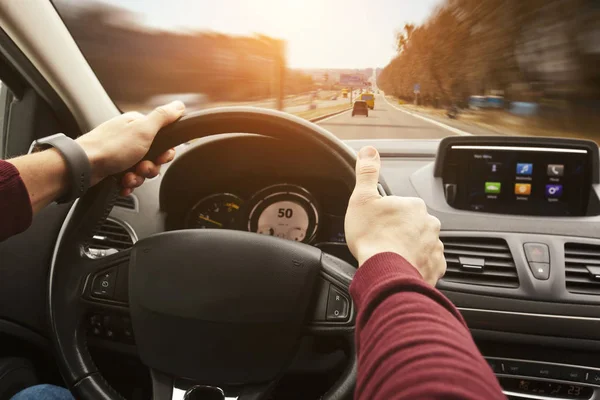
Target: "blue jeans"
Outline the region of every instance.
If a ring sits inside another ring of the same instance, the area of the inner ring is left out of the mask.
[[[65,388],[48,384],[39,385],[33,386],[23,390],[12,397],[11,400],[74,400],[74,398],[69,390]]]

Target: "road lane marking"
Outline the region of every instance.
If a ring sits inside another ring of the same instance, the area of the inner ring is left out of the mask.
[[[465,136],[469,136],[474,134],[469,133],[453,127],[447,125],[437,121],[420,115],[403,109],[394,105],[394,104],[390,103],[384,94],[383,97],[387,104],[396,109],[407,114],[412,116],[423,120],[443,128],[452,132],[458,135]]]
[[[352,111],[352,109],[348,109],[350,110],[347,110],[338,114],[325,118],[316,122],[316,124],[320,124],[325,121],[338,117],[347,113],[351,111]]]

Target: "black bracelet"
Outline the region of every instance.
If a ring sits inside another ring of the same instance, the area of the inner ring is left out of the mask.
[[[66,194],[56,201],[59,203],[67,203],[80,197],[89,189],[91,182],[91,166],[86,153],[76,141],[61,133],[59,133],[34,141],[30,148],[30,153],[41,151],[52,147],[59,151],[66,163],[69,171],[71,184],[70,188]]]

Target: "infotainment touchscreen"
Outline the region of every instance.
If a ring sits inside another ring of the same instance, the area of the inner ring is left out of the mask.
[[[591,158],[588,150],[584,148],[572,148],[487,145],[451,145],[447,150],[443,173],[443,179],[448,203],[456,208],[477,211],[508,214],[557,216],[585,216],[591,185]]]

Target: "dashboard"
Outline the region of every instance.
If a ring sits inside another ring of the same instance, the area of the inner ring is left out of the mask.
[[[480,349],[513,398],[600,398],[600,272],[600,222],[597,148],[586,154],[586,159],[571,159],[523,152],[524,158],[474,149],[465,160],[479,154],[492,156],[491,164],[472,164],[451,181],[439,149],[447,145],[438,140],[363,140],[346,142],[356,151],[365,145],[375,145],[382,157],[382,173],[386,193],[401,196],[420,197],[426,203],[429,213],[440,219],[448,271],[437,286],[461,311]],[[127,199],[119,199],[98,242],[119,230],[110,246],[126,245],[156,233],[171,230],[197,228],[245,230],[305,242],[348,261],[353,260],[344,241],[343,220],[353,183],[339,179],[345,174],[327,156],[314,150],[255,135],[229,134],[202,139],[178,147],[176,160],[164,167],[161,175],[148,181]],[[39,311],[26,310],[37,306],[32,302],[16,302],[3,297],[2,317],[44,332],[43,301],[39,301]],[[500,182],[500,193],[487,193],[483,209],[475,209],[470,202],[465,208],[452,201],[452,191],[459,195],[459,188],[449,189],[448,184],[467,185],[485,193],[486,182]],[[540,212],[541,204],[554,204],[546,194],[546,185],[563,185],[563,196],[573,188],[581,206],[577,212],[567,212],[570,208]],[[89,343],[101,348],[122,351],[121,332],[104,326],[96,326],[98,334]],[[510,214],[501,208],[507,204],[538,202],[532,209]],[[32,269],[15,272],[12,287],[20,288],[20,279],[32,286]],[[496,162],[504,163],[499,180],[479,174],[482,165],[490,175]],[[530,200],[516,200],[527,195],[514,192],[517,184],[531,184]],[[527,175],[517,173],[518,164],[531,164],[531,181],[520,178]],[[48,271],[39,269],[39,292],[43,293]],[[562,177],[549,176],[550,166],[563,166]],[[578,162],[586,168],[577,178],[567,174],[577,169]],[[11,288],[6,288],[0,296],[18,296]],[[480,142],[466,142],[449,145],[481,146]],[[561,148],[566,143],[553,143],[554,148]],[[18,263],[8,255],[7,263]],[[505,205],[497,209],[494,202]]]

